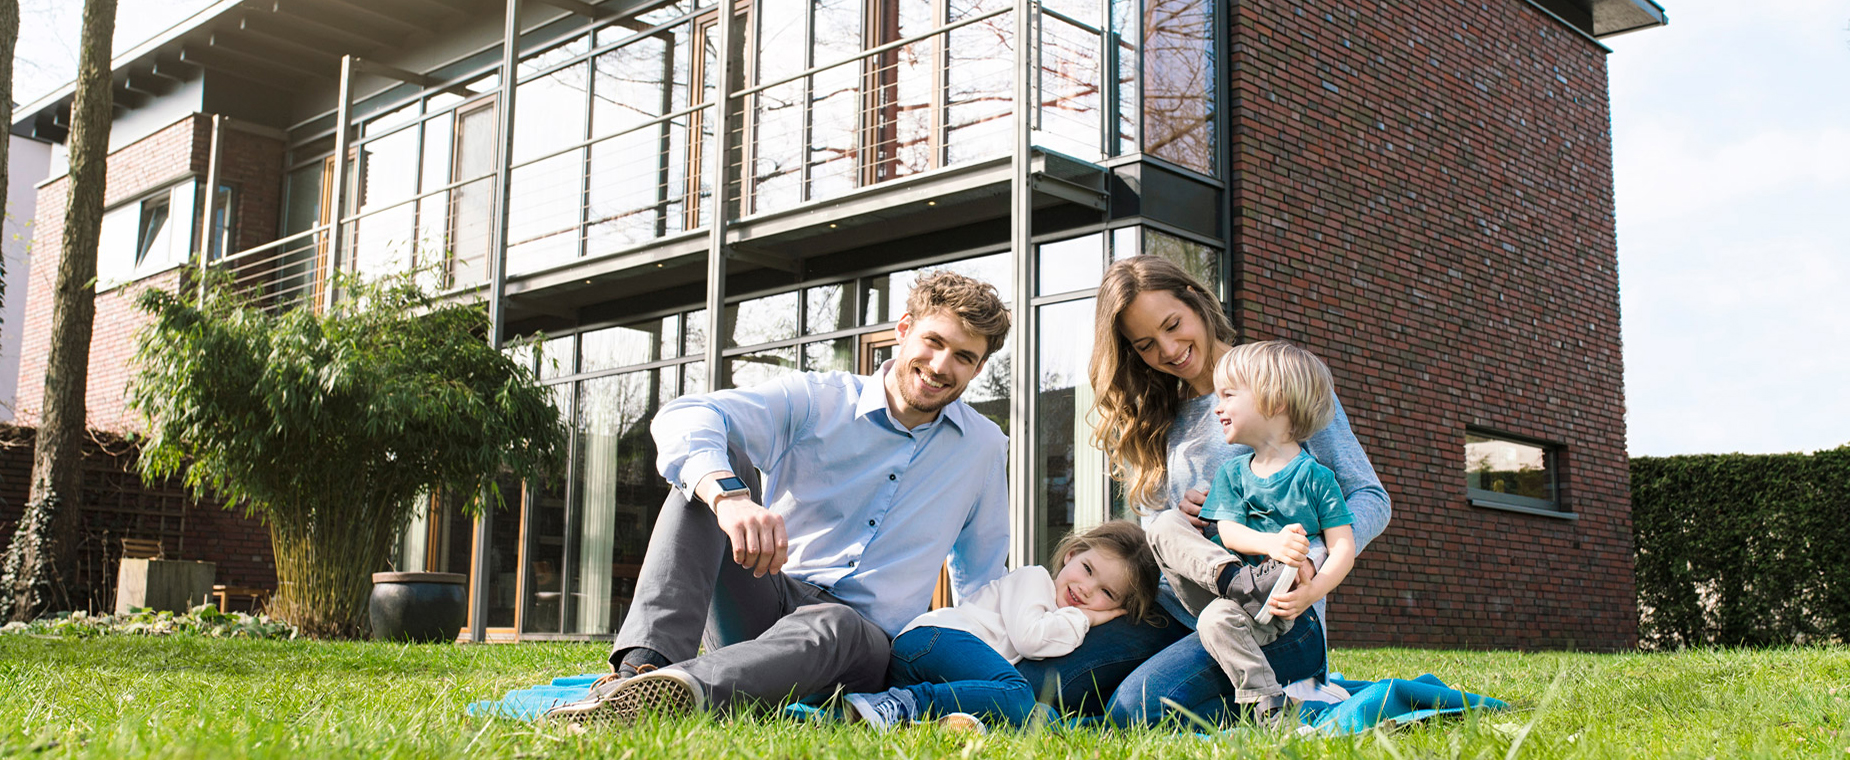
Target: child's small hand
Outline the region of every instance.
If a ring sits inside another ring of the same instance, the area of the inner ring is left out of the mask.
[[[1081,608],[1082,612],[1087,619],[1091,627],[1096,627],[1119,617],[1127,611],[1123,607],[1102,611],[1085,608]]]
[[[1273,544],[1268,553],[1271,558],[1285,564],[1296,565],[1308,556],[1309,544],[1307,536],[1300,524],[1289,524],[1280,532],[1272,535]]]

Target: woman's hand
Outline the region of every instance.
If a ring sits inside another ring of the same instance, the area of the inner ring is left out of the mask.
[[[1203,508],[1207,494],[1204,489],[1190,489],[1184,493],[1184,500],[1177,506],[1193,526],[1199,529],[1207,527],[1210,523],[1200,518],[1200,514]]]
[[[1096,627],[1119,617],[1126,613],[1125,608],[1120,607],[1109,610],[1102,611],[1085,608],[1080,609],[1088,621],[1091,627]]]
[[[1296,566],[1306,559],[1309,549],[1309,542],[1305,531],[1300,524],[1291,524],[1285,526],[1281,532],[1269,535],[1267,553],[1273,559],[1284,564]]]

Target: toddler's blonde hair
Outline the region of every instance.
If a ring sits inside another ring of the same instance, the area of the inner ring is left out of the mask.
[[[1243,344],[1234,347],[1221,357],[1215,368],[1214,379],[1217,388],[1231,387],[1244,389],[1254,395],[1255,409],[1266,418],[1285,414],[1290,422],[1290,437],[1300,443],[1329,425],[1334,418],[1335,408],[1332,376],[1325,363],[1312,352],[1287,342],[1274,340]]]

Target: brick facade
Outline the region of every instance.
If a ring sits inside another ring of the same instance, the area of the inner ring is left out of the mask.
[[[1332,640],[1341,645],[1619,649],[1636,643],[1605,50],[1523,1],[1499,0],[1490,3],[1236,2],[1230,27],[1236,320],[1245,340],[1283,338],[1304,343],[1328,359],[1356,429],[1394,502],[1394,519],[1334,597]],[[1580,519],[1568,520],[1471,507],[1465,498],[1463,449],[1467,425],[1560,443],[1561,498]]]
[[[140,424],[125,407],[125,392],[131,376],[135,333],[149,320],[133,308],[134,295],[144,287],[176,288],[180,281],[180,270],[172,270],[97,294],[86,398],[88,428],[118,433],[139,430]],[[51,253],[33,257],[24,320],[18,396],[18,422],[36,426],[42,406],[46,356],[49,352],[52,299],[62,241],[69,178],[60,177],[40,187],[32,250]],[[207,168],[211,134],[211,117],[196,113],[112,153],[108,160],[106,206],[147,193],[193,171],[203,178]],[[230,127],[222,140],[221,181],[238,188],[238,222],[234,231],[233,250],[274,239],[279,217],[284,145],[280,140]],[[198,218],[187,221],[197,230]]]
[[[78,551],[79,607],[102,611],[112,610],[114,584],[121,537],[161,540],[166,558],[216,562],[216,583],[274,589],[275,573],[267,530],[258,520],[244,517],[241,511],[224,509],[221,501],[192,499],[176,479],[145,485],[135,471],[134,449],[127,442],[108,436],[94,436],[85,447],[83,507],[84,541]],[[10,543],[27,499],[32,464],[34,433],[33,429],[0,424],[0,552]]]

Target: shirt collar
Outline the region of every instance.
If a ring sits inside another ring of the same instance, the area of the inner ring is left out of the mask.
[[[856,409],[856,417],[864,417],[876,411],[881,412],[890,426],[897,430],[903,427],[892,415],[888,403],[884,382],[887,374],[893,366],[894,360],[888,360],[873,374],[866,378]],[[929,425],[941,420],[949,420],[961,433],[968,432],[970,425],[969,420],[965,415],[975,413],[960,399],[953,402],[940,411],[939,418]]]

